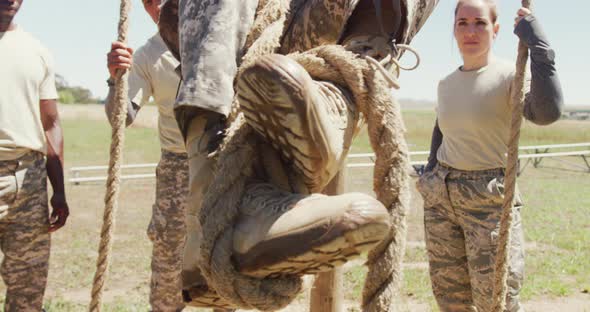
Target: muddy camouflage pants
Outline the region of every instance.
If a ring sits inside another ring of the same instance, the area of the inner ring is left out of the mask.
[[[472,311],[485,312],[491,309],[492,300],[494,264],[504,188],[503,183],[504,177],[502,169],[497,169],[478,171],[462,171],[439,164],[431,171],[424,174],[418,182],[418,188],[424,199],[424,218],[426,246],[430,264],[430,273],[433,291],[441,311]],[[517,192],[514,205],[509,268],[507,303],[507,311],[522,311],[519,301],[519,295],[523,280],[524,268],[524,243],[520,212],[523,203]]]
[[[186,154],[175,153],[163,150],[160,161],[156,170],[156,201],[153,206],[152,217],[148,229],[148,236],[153,244],[152,260],[151,267],[152,271],[150,297],[150,303],[153,311],[181,311],[184,306],[181,294],[181,281],[182,257],[186,234],[185,220],[186,198],[188,191],[188,160]]]
[[[47,279],[50,248],[50,236],[48,232],[49,220],[47,190],[47,178],[44,154],[36,152],[31,152],[16,160],[0,161],[0,248],[4,256],[0,269],[0,274],[7,288],[5,307],[5,312],[36,311],[41,311]]]

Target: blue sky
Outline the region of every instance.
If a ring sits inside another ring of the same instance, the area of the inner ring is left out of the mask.
[[[70,84],[83,86],[90,89],[95,96],[104,97],[108,91],[105,81],[108,76],[106,68],[106,53],[116,36],[119,6],[119,1],[115,0],[90,1],[86,0],[24,0],[23,6],[16,19],[17,24],[34,35],[51,50],[56,60],[58,73],[64,76]],[[535,5],[535,13],[543,23],[546,32],[557,54],[557,65],[565,95],[566,105],[590,105],[590,92],[585,88],[590,88],[590,43],[588,39],[590,32],[590,1],[580,0],[554,1],[550,0],[536,0]],[[435,100],[437,81],[460,65],[460,57],[453,40],[452,31],[454,0],[441,0],[437,8],[412,44],[422,55],[422,64],[415,72],[402,72],[401,81],[402,89],[398,91],[398,97],[416,99]],[[513,18],[520,4],[520,0],[498,0],[501,29],[494,50],[498,56],[513,60],[516,56],[517,39],[512,33]],[[137,48],[148,38],[156,32],[156,27],[143,9],[141,0],[133,0],[133,6],[129,39],[130,46]],[[409,63],[414,61],[409,57],[403,61]]]

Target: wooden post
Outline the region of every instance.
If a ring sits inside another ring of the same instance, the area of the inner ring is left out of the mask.
[[[310,312],[340,312],[344,311],[343,302],[343,271],[341,267],[339,267],[332,271],[321,273],[317,275],[311,290],[310,307]],[[346,173],[345,165],[342,170],[340,171],[329,184],[324,191],[325,194],[330,195],[336,195],[344,193]]]
[[[335,270],[318,274],[312,288],[310,303],[310,312],[340,312],[344,311],[343,302],[343,271],[342,267],[335,268]]]

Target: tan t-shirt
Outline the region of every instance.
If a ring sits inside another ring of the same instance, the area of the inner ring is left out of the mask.
[[[505,165],[511,118],[510,99],[511,87],[514,75],[515,64],[494,58],[488,66],[475,71],[462,71],[458,69],[440,81],[438,88],[438,106],[437,110],[439,127],[443,135],[442,143],[437,152],[437,160],[460,170],[481,170],[504,167]]]
[[[175,71],[179,63],[168,49],[158,33],[148,40],[146,44],[139,48],[134,54],[134,61],[132,69],[129,76],[129,96],[132,102],[141,106],[146,104],[152,96],[159,110],[158,124],[161,148],[176,153],[182,153],[186,152],[184,142],[174,115],[173,108],[179,83],[179,78]]]
[[[58,95],[55,86],[55,75],[53,61],[49,52],[37,39],[17,26],[16,30],[0,33],[0,160],[13,160],[32,150],[46,153],[46,144],[44,132],[40,116],[40,100],[57,99]]]

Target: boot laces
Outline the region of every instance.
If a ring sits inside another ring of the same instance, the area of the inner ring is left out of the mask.
[[[395,39],[390,40],[382,36],[361,35],[348,38],[343,44],[346,49],[359,55],[372,65],[377,70],[382,74],[391,87],[398,89],[400,88],[398,81],[401,70],[410,71],[415,70],[420,64],[420,57],[418,52],[413,48],[408,45],[396,43]],[[400,56],[402,51],[407,51],[412,53],[416,59],[416,63],[410,67],[405,67],[400,64],[397,57]]]

